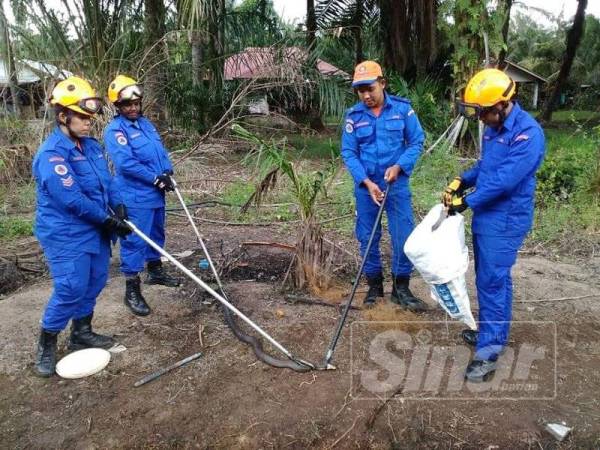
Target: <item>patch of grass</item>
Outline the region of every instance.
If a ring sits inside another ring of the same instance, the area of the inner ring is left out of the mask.
[[[1,213],[8,214],[12,212],[16,212],[23,213],[33,211],[35,207],[35,183],[32,181],[27,184],[11,185],[9,190],[9,185],[0,185],[0,209]]]
[[[598,148],[600,148],[600,136],[592,130],[558,130],[546,130],[547,148],[545,159],[538,173],[538,188],[537,195],[539,204],[545,206],[557,201],[561,202],[570,199],[580,193],[591,190],[598,165]]]
[[[15,216],[8,216],[2,215],[0,218],[0,240],[10,240],[18,237],[29,236],[33,235],[33,224],[32,219]]]
[[[461,174],[471,163],[463,164],[457,155],[440,149],[429,154],[421,156],[415,168],[411,177],[411,187],[413,204],[415,210],[423,214],[427,212],[435,205],[440,202],[442,192],[449,182],[455,177]]]
[[[303,135],[293,134],[287,136],[288,144],[296,150],[290,149],[290,154],[296,159],[329,159],[332,155],[336,156],[340,154],[340,137],[337,135]]]
[[[236,205],[241,206],[247,201],[250,196],[254,192],[255,186],[251,183],[243,181],[237,181],[229,184],[224,188],[222,196],[222,201]]]
[[[552,123],[561,122],[584,122],[582,121],[600,122],[600,111],[574,110],[560,110],[553,112],[552,119]]]

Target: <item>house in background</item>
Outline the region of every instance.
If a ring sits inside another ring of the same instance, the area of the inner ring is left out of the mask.
[[[537,110],[539,99],[539,94],[540,86],[545,85],[548,81],[548,80],[537,74],[515,63],[505,59],[505,64],[506,66],[504,70],[506,74],[512,78],[517,84],[533,84],[532,108]]]
[[[18,91],[17,95],[20,105],[22,118],[29,119],[39,117],[43,114],[43,110],[48,97],[49,88],[57,81],[72,75],[72,73],[68,71],[60,69],[51,64],[24,59],[17,61],[17,71]],[[14,107],[9,90],[9,76],[6,62],[0,57],[0,115],[14,114]]]
[[[292,81],[296,79],[303,80],[302,70],[309,56],[307,51],[300,47],[287,47],[283,48],[265,47],[249,47],[240,52],[226,59],[224,66],[224,79],[227,81],[248,79],[275,80],[285,80]],[[335,77],[350,80],[349,74],[321,59],[316,59],[316,68],[321,75],[326,78]],[[257,114],[269,114],[269,107],[266,95],[253,100],[248,106],[250,112]]]

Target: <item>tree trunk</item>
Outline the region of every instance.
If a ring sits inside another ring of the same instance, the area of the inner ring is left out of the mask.
[[[414,10],[415,30],[415,34],[414,38],[415,44],[415,60],[417,76],[425,76],[428,70],[434,63],[437,53],[437,0],[419,0]]]
[[[310,50],[313,47],[316,36],[317,23],[314,4],[314,0],[307,0],[307,12],[306,25],[307,33],[306,40],[307,46]]]
[[[588,0],[578,0],[578,5],[572,26],[567,33],[566,40],[566,48],[562,64],[552,92],[546,103],[541,116],[541,122],[550,122],[555,105],[559,98],[562,89],[569,76],[573,61],[584,31],[585,15],[585,11],[587,6]]]
[[[508,37],[510,25],[510,19],[513,0],[504,0],[504,20],[501,32],[502,32],[502,39],[504,46],[499,53],[497,67],[502,70],[506,67],[505,60],[507,55],[508,43]]]
[[[166,13],[164,4],[162,0],[144,0],[144,17],[145,31],[144,40],[146,56],[143,62],[143,67],[146,71],[144,80],[146,111],[151,118],[160,122],[166,120],[166,95],[165,91],[166,81],[165,64],[168,57],[167,49],[164,37],[166,33],[165,20]]]
[[[191,45],[192,73],[193,86],[200,86],[203,80],[203,75],[202,66],[204,58],[203,51],[203,44],[201,36],[201,32],[197,30],[193,30],[190,37]]]
[[[383,45],[384,55],[383,59],[385,70],[393,70],[403,75],[411,59],[410,43],[411,43],[410,35],[411,25],[408,14],[410,4],[412,0],[380,0],[380,22]]]
[[[0,0],[0,55],[4,60],[4,62],[8,76],[8,84],[10,96],[13,104],[14,112],[16,117],[20,117],[20,106],[18,92],[18,75],[11,44],[8,26],[4,12],[2,1]]]
[[[363,20],[364,14],[362,0],[356,0],[356,8],[354,22],[353,32],[355,44],[355,65],[357,65],[364,60],[363,47],[362,36]]]

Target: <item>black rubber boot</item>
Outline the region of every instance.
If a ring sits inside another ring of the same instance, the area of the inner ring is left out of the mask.
[[[41,328],[37,349],[35,367],[37,375],[45,378],[50,377],[55,373],[57,340],[58,332],[52,332],[42,329]]]
[[[462,331],[461,335],[465,343],[469,345],[470,346],[475,347],[477,343],[479,332],[476,330],[466,329]]]
[[[467,368],[465,374],[465,379],[469,381],[478,383],[488,381],[493,375],[496,369],[496,361],[475,359],[470,362]]]
[[[410,277],[402,276],[393,276],[393,286],[391,296],[391,301],[399,305],[404,308],[414,312],[422,312],[427,310],[427,307],[425,303],[413,295],[409,288],[409,283]]]
[[[126,279],[126,288],[124,302],[135,315],[142,316],[146,316],[150,314],[151,310],[141,293],[140,280],[139,275],[134,278],[130,278]]]
[[[374,306],[378,297],[384,297],[383,278],[382,274],[374,276],[366,276],[369,288],[367,293],[363,301],[363,306],[367,308]]]
[[[169,275],[165,270],[160,260],[156,261],[151,261],[147,263],[147,273],[146,284],[157,284],[166,286],[171,287],[176,287],[180,285],[180,280],[176,278]]]
[[[88,348],[110,348],[114,344],[114,340],[111,337],[95,333],[92,330],[91,321],[92,323],[93,314],[79,319],[72,319],[71,334],[68,343],[68,348],[72,350],[78,350]]]

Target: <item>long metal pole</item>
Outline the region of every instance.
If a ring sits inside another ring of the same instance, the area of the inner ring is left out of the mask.
[[[173,177],[171,177],[172,183],[173,181],[174,191],[178,198],[191,225],[202,248],[204,254],[207,260],[214,275],[220,290],[223,296],[226,297],[220,278],[211,258],[208,251],[206,246],[189,211]]]
[[[389,193],[390,185],[388,184],[385,191],[384,197],[379,208],[377,216],[366,248],[362,258],[361,264],[354,282],[354,284],[350,295],[329,346],[325,357],[323,365],[327,367],[330,363],[349,311],[357,289],[364,267],[367,258],[370,251],[375,234],[381,219],[385,204]]]
[[[178,261],[153,241],[140,230],[139,230],[135,224],[128,220],[123,221],[130,227],[132,231],[136,234],[149,245],[172,263],[191,279],[245,322],[271,343],[275,347],[283,353],[289,358],[295,361],[300,360],[294,357],[291,353],[262,329],[247,317],[233,305]]]

